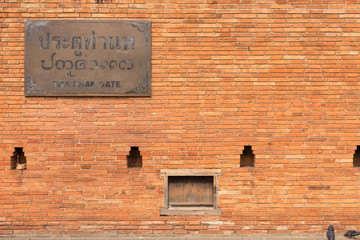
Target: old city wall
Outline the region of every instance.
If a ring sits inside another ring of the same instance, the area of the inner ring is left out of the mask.
[[[47,233],[94,233],[107,232],[130,233],[209,233],[298,233],[323,231],[331,223],[336,229],[359,228],[359,168],[353,166],[354,152],[360,143],[359,120],[360,106],[359,97],[360,5],[358,0],[108,0],[102,3],[92,0],[11,0],[0,0],[0,234]],[[142,20],[151,21],[151,96],[102,97],[24,96],[25,20]],[[174,168],[188,171],[216,171],[216,206],[222,212],[213,214],[161,216],[166,190],[163,173]],[[12,170],[11,160],[15,149],[21,148],[26,158],[26,170]],[[132,147],[137,147],[142,157],[142,167],[127,168],[127,159]],[[250,146],[255,156],[254,167],[240,167],[240,157],[246,146]]]

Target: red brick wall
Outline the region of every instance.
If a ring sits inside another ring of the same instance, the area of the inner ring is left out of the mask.
[[[358,0],[109,0],[97,5],[96,0],[0,0],[0,234],[41,233],[91,233],[96,232],[145,233],[295,233],[324,231],[330,223],[337,229],[360,228],[359,169],[352,166],[354,150],[360,143],[360,106],[359,97],[360,5]],[[152,96],[148,98],[118,97],[24,97],[24,23],[26,19],[150,20],[152,24]],[[159,210],[163,205],[163,179],[159,176],[160,169],[192,168],[222,169],[218,187],[220,216],[159,216]],[[10,170],[10,158],[15,147],[23,147],[28,164],[24,172]],[[143,167],[139,169],[127,169],[126,158],[132,146],[138,146],[143,157]],[[255,155],[255,168],[240,168],[240,156],[245,145],[251,145]]]

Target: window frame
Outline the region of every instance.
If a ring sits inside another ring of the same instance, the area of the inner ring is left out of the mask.
[[[160,175],[164,180],[164,207],[160,209],[160,216],[175,215],[221,215],[221,208],[218,208],[218,178],[221,174],[221,169],[162,169],[160,171]],[[178,207],[169,207],[169,182],[168,180],[169,176],[180,176],[184,177],[189,176],[213,176],[213,206],[209,207],[201,206],[198,207],[194,206],[184,207],[186,206]]]

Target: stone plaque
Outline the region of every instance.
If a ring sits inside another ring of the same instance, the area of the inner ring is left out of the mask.
[[[146,21],[59,21],[25,21],[25,96],[150,96],[151,90],[151,23]]]

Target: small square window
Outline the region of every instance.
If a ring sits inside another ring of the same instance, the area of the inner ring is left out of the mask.
[[[212,176],[168,176],[169,207],[214,207],[214,183],[213,185],[214,177]]]
[[[220,170],[214,170],[210,169],[206,170],[184,169],[180,169],[176,170],[162,170],[161,173],[164,178],[164,207],[160,211],[160,215],[195,215],[206,214],[217,215],[221,214],[221,209],[217,208],[217,176],[221,174]]]
[[[255,155],[253,153],[252,147],[250,146],[245,146],[242,155],[241,153],[240,167],[254,167]]]
[[[128,168],[141,168],[142,166],[142,158],[141,154],[139,150],[139,147],[131,147],[131,149],[128,156],[127,157],[127,164]]]
[[[13,152],[13,156],[11,156],[11,169],[14,170],[26,170],[26,162],[27,164],[26,158],[24,154],[23,149],[22,147],[15,147],[15,151]]]
[[[353,156],[353,166],[356,167],[360,167],[360,146],[357,146],[357,150],[356,148],[354,155]]]

